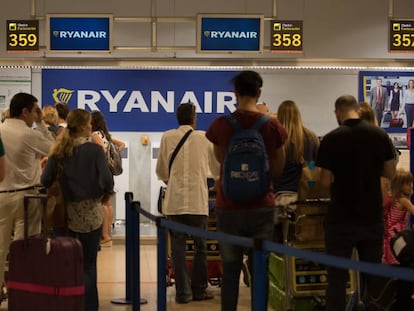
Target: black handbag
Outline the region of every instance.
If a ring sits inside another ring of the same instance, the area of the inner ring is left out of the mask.
[[[176,156],[184,143],[193,130],[191,128],[190,130],[186,132],[179,142],[174,151],[169,162],[169,173],[170,173],[173,162]],[[165,199],[166,186],[161,186],[159,192],[158,200],[157,205],[158,212],[162,214],[164,197]]]

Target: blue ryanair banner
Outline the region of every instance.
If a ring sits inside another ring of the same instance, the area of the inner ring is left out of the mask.
[[[54,51],[108,51],[112,50],[111,41],[111,16],[98,16],[94,17],[84,16],[48,16],[49,40],[49,50]]]
[[[237,72],[233,71],[160,70],[133,70],[111,69],[42,69],[42,106],[62,101],[68,103],[70,109],[81,108],[89,111],[98,110],[104,113],[110,131],[147,131],[161,132],[178,126],[175,113],[177,106],[181,103],[191,102],[195,104],[197,115],[197,129],[206,130],[212,121],[218,116],[232,112],[236,107],[236,101],[231,80]]]

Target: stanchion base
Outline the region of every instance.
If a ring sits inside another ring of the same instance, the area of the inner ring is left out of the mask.
[[[124,298],[120,298],[116,299],[112,299],[111,302],[111,303],[116,304],[121,304],[123,305],[132,304],[132,301],[131,300],[127,300]]]
[[[126,300],[125,298],[121,298],[117,299],[113,299],[112,298],[111,303],[116,304],[118,304],[125,305],[134,303],[130,300]],[[140,300],[140,304],[146,304],[149,302],[145,299],[141,298]]]

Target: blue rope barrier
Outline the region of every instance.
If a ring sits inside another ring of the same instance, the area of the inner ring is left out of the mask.
[[[366,273],[409,281],[414,281],[414,270],[409,268],[392,266],[353,260],[297,248],[286,245],[264,240],[255,240],[248,238],[231,235],[220,232],[208,231],[174,222],[162,217],[154,215],[143,209],[140,204],[136,204],[136,213],[143,215],[156,223],[157,227],[158,244],[157,248],[158,252],[157,260],[158,284],[158,311],[166,311],[166,262],[167,258],[166,249],[166,230],[168,229],[181,232],[185,232],[191,235],[233,244],[244,247],[253,248],[254,261],[253,266],[254,275],[253,282],[253,302],[252,306],[254,311],[267,310],[267,292],[265,286],[267,286],[267,252],[273,252],[304,259],[347,270],[351,269]],[[136,258],[133,262],[137,262]]]

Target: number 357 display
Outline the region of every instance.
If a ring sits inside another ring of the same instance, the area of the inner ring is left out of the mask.
[[[389,43],[389,52],[414,52],[414,20],[390,20],[390,27],[389,34],[390,32]]]
[[[7,52],[35,52],[39,51],[39,20],[7,20]]]
[[[274,52],[299,53],[303,52],[303,21],[271,21],[271,51]]]

